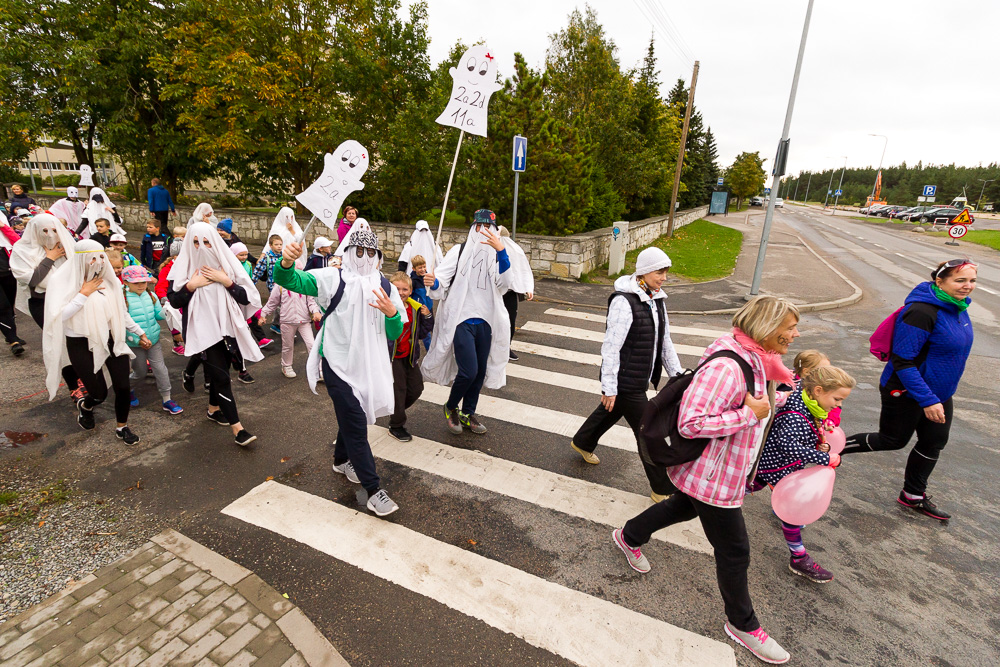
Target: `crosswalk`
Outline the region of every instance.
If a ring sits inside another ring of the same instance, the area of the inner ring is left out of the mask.
[[[300,543],[393,584],[436,601],[535,646],[580,665],[736,665],[735,654],[728,643],[694,633],[667,622],[433,538],[405,526],[406,507],[388,521],[289,486],[268,480],[222,510],[227,515]],[[522,355],[520,363],[507,366],[508,384],[503,390],[483,392],[476,412],[485,419],[528,430],[532,446],[572,454],[567,445],[586,417],[576,414],[596,407],[600,388],[598,373],[604,316],[553,307],[544,312],[545,321],[529,321],[521,328],[511,347]],[[445,480],[526,503],[556,515],[581,519],[609,532],[652,504],[644,483],[628,491],[491,454],[488,444],[480,449],[456,446],[414,434],[413,441],[402,443],[389,436],[386,427],[369,426],[369,438],[375,458]],[[697,519],[657,532],[652,539],[691,553],[710,571],[712,550]],[[692,367],[704,351],[704,345],[724,331],[689,327],[670,327],[683,365]],[[637,452],[632,430],[622,421],[601,438],[600,445],[627,452]],[[516,400],[555,389],[577,413]],[[420,409],[438,411],[449,395],[449,388],[427,383],[421,398]],[[571,342],[580,352],[561,347],[560,341]],[[579,322],[578,328],[560,322]],[[488,443],[489,435],[474,444]]]

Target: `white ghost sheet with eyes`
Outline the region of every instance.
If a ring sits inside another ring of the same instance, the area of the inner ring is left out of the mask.
[[[339,145],[334,152],[325,154],[323,171],[319,178],[303,192],[296,195],[296,199],[319,220],[335,231],[337,226],[337,215],[347,196],[352,193],[364,189],[364,184],[360,180],[369,166],[369,152],[358,141],[348,140]]]
[[[93,177],[93,170],[89,165],[83,164],[79,166],[80,179],[79,186],[93,187],[94,185],[92,175]]]
[[[497,60],[490,50],[484,44],[470,47],[462,56],[457,67],[453,67],[449,70],[453,80],[453,86],[447,107],[436,120],[437,123],[463,130],[468,133],[483,137],[487,137],[487,114],[489,100],[492,94],[504,86],[496,81],[497,75]]]

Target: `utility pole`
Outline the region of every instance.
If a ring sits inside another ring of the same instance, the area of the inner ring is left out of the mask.
[[[985,179],[976,179],[984,183],[981,189],[981,193],[978,202],[977,200],[977,205],[976,210],[979,211],[981,210],[981,203],[985,189],[985,185],[991,182],[994,182],[998,179],[983,180]]]
[[[836,170],[831,170],[831,174],[827,192],[826,196],[824,199],[824,210],[827,206],[828,198],[832,189],[832,180]]]
[[[790,127],[808,32],[814,0],[809,0],[807,7],[790,94],[775,166],[772,187],[772,193],[779,184],[787,157]],[[757,296],[762,276],[769,234],[773,219],[776,198],[772,196],[769,200],[761,237],[757,261],[750,292],[751,297]]]
[[[796,178],[796,184],[792,199],[793,201],[797,201],[797,192],[800,182],[800,178]]]
[[[674,226],[674,216],[678,194],[682,170],[691,113],[693,106],[696,86],[699,69],[699,61],[695,61],[694,64],[691,85],[686,105],[685,113],[676,166],[674,182],[669,212],[667,236],[672,237]]]
[[[839,202],[840,193],[842,192],[842,186],[844,175],[846,168],[847,156],[844,156],[844,164],[838,187],[837,194],[836,194],[834,207],[835,211]]]
[[[805,196],[803,201],[807,204],[808,202],[808,196],[811,183],[812,172],[810,172],[808,181],[807,182],[807,188]]]

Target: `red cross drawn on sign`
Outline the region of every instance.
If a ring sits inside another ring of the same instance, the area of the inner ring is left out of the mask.
[[[485,57],[490,60],[492,60],[495,58],[489,53],[487,53]]]

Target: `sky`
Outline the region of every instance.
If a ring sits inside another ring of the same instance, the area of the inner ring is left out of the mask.
[[[815,0],[791,126],[787,173],[843,166],[846,157],[848,167],[878,166],[885,146],[884,165],[916,162],[972,166],[1000,161],[1000,83],[996,42],[1000,16],[1000,3],[993,0]],[[680,77],[690,84],[693,59],[701,62],[694,103],[716,136],[720,165],[726,168],[741,151],[760,151],[769,170],[782,130],[808,0],[706,0],[589,0],[608,36],[616,45],[623,70],[640,65],[653,34],[664,95]],[[542,69],[550,35],[565,27],[570,11],[587,6],[574,0],[506,0],[498,1],[428,0],[431,64],[441,63],[458,39],[469,45],[483,39],[500,60],[500,76],[511,76],[514,52],[521,52],[533,68]],[[665,28],[649,19],[653,6],[670,22]],[[669,40],[671,25],[684,42]]]

